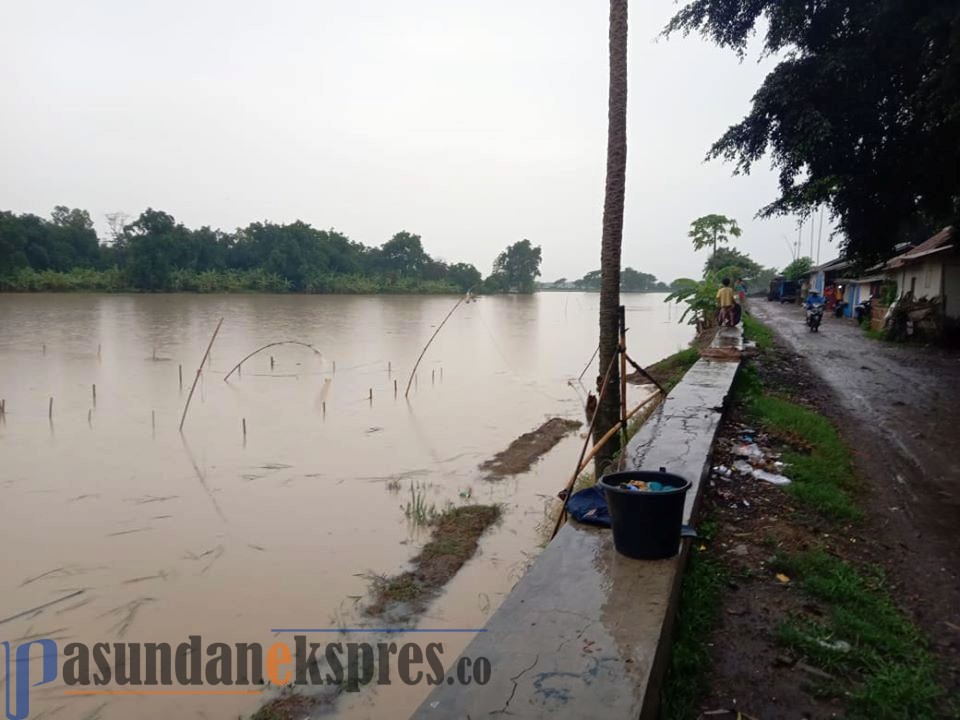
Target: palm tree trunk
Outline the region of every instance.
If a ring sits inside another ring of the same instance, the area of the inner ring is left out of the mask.
[[[627,36],[628,0],[610,0],[609,35],[609,81],[607,162],[602,234],[600,303],[599,314],[599,368],[607,368],[619,348],[618,319],[621,253],[624,207],[627,144],[626,129],[627,97]],[[598,416],[594,428],[594,441],[604,435],[620,420],[620,393],[619,370],[614,364],[603,399],[597,410]],[[600,476],[619,447],[619,441],[614,437],[595,458],[596,477]]]

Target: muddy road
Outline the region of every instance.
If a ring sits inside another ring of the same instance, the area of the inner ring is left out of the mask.
[[[889,553],[888,564],[901,591],[901,600],[930,635],[933,642],[955,660],[960,654],[960,555],[957,551],[960,522],[960,355],[920,347],[892,345],[869,339],[851,320],[825,317],[819,333],[808,332],[801,307],[753,300],[750,311],[771,327],[793,352],[804,358],[823,388],[808,388],[813,396],[822,395],[833,407],[831,412],[856,456],[855,460],[865,486],[864,506],[880,545]]]

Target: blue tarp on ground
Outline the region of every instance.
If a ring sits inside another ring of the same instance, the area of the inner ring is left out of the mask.
[[[594,485],[578,492],[569,498],[567,505],[567,510],[571,517],[581,523],[603,527],[611,527],[611,522],[609,512],[604,494],[599,486]]]

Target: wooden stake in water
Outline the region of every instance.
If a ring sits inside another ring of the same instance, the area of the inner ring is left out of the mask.
[[[178,364],[179,386],[180,391],[182,392],[183,386],[182,364]]]
[[[92,384],[92,400],[93,406],[96,406],[97,399],[96,388],[96,383]]]
[[[245,441],[246,440],[247,430],[246,422],[245,418],[242,418],[242,432],[244,440]]]
[[[271,371],[273,371],[275,366],[275,361],[273,356],[271,354],[270,359],[270,367]]]
[[[154,430],[154,432],[156,427],[155,416],[155,410],[151,410],[151,422],[152,430]]]
[[[392,373],[392,364],[389,360],[388,363],[388,374]]]
[[[87,418],[88,422],[88,426],[92,428],[92,409],[88,409],[88,414]]]
[[[397,381],[395,378],[393,381],[394,394],[396,398],[398,394],[398,386]]]
[[[45,355],[46,355],[46,345],[44,342],[42,345],[42,354]]]
[[[431,383],[434,384],[435,382],[435,369],[431,371]]]
[[[54,399],[52,395],[49,399],[48,410],[48,416],[51,420],[52,418],[53,406]]]
[[[336,372],[336,360],[332,361],[332,371],[335,375]]]
[[[214,331],[197,371],[186,402],[179,427],[180,432],[182,432],[183,427],[189,406],[197,384],[202,372],[203,366],[209,356],[212,347],[224,319],[221,317]]]
[[[97,354],[98,362],[101,358],[101,344],[98,343]]]
[[[326,403],[324,400],[322,403],[322,414],[325,419],[326,411]]]
[[[372,405],[373,397],[373,392],[371,387],[369,390],[369,401]]]

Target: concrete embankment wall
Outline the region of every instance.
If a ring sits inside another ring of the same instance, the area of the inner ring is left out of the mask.
[[[640,561],[616,553],[610,531],[568,522],[547,547],[464,652],[463,656],[489,658],[493,674],[487,686],[442,685],[436,688],[415,713],[416,718],[477,718],[506,713],[524,718],[645,718],[656,716],[661,682],[669,655],[669,642],[689,541],[683,541],[679,556],[664,561]],[[695,364],[625,449],[625,469],[657,470],[661,467],[692,480],[684,512],[684,523],[694,521],[703,483],[709,474],[712,446],[739,362],[702,359]],[[741,348],[740,328],[722,329],[713,346]]]

